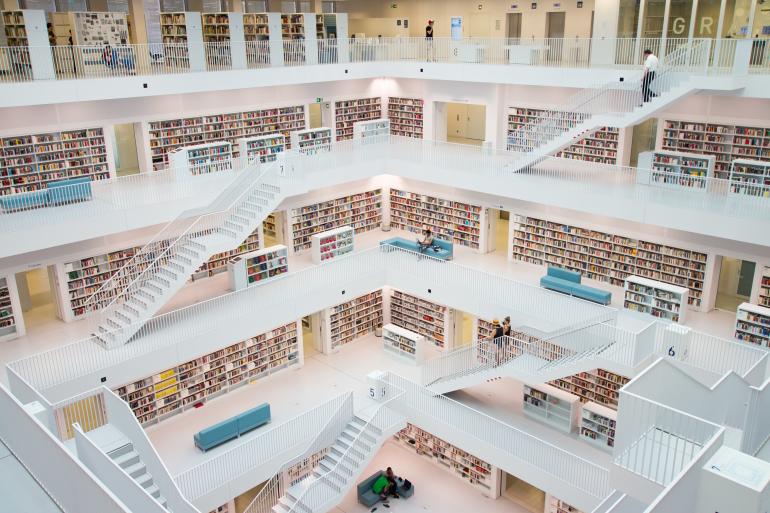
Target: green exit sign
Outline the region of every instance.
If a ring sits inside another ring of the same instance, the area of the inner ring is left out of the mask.
[[[323,98],[321,97],[317,97],[316,99],[316,103],[321,103],[323,100]]]

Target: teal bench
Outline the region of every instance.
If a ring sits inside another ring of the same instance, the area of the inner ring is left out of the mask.
[[[442,239],[434,238],[432,247],[423,252],[432,257],[444,260],[451,260],[453,257],[453,243]],[[416,252],[420,252],[420,248],[416,240],[410,240],[400,237],[395,237],[380,242],[380,246],[388,245],[407,250]]]
[[[45,189],[0,197],[0,207],[6,212],[13,212],[49,206],[56,206],[81,201],[86,201],[92,199],[91,182],[90,176],[72,179],[50,182]]]
[[[375,504],[380,501],[380,496],[372,490],[372,487],[377,478],[385,474],[385,471],[380,470],[362,482],[357,485],[357,495],[359,503],[360,503],[367,507],[371,507]],[[413,484],[409,490],[405,490],[403,487],[404,480],[402,478],[396,477],[398,495],[402,498],[410,498],[414,493],[414,486]]]
[[[204,452],[210,449],[242,435],[256,428],[266,424],[271,421],[271,415],[269,403],[264,403],[243,413],[204,429],[194,435],[194,442],[196,446]]]
[[[540,286],[547,289],[567,294],[601,304],[606,305],[610,304],[611,300],[611,293],[581,284],[581,275],[577,272],[561,268],[548,266],[547,275],[540,278]]]

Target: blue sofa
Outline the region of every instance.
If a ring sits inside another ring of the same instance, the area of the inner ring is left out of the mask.
[[[249,431],[268,423],[271,419],[270,407],[268,403],[264,403],[243,413],[204,429],[194,435],[194,442],[196,446],[204,452],[210,449],[242,435]]]
[[[561,268],[548,266],[547,275],[540,278],[540,286],[547,289],[560,292],[605,305],[611,304],[611,293],[581,284],[581,275],[577,272]]]
[[[21,211],[31,209],[89,200],[92,196],[90,176],[72,179],[50,182],[45,189],[0,197],[0,207],[7,212]]]
[[[375,504],[380,501],[380,496],[372,490],[372,487],[377,478],[385,474],[385,471],[380,470],[362,482],[357,485],[357,492],[358,502],[368,507],[371,507]],[[397,489],[398,495],[402,498],[410,498],[414,493],[414,485],[408,490],[403,489],[403,479],[398,477],[396,479],[398,484]]]
[[[453,242],[435,238],[434,239],[433,246],[426,251],[425,254],[438,259],[447,260],[451,260],[453,257]],[[417,252],[421,251],[416,240],[411,240],[400,237],[395,237],[380,242],[380,246],[388,245],[407,250]]]

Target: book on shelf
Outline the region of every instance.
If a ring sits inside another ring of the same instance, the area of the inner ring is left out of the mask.
[[[764,267],[764,268],[760,282],[760,288],[758,296],[759,302],[758,300],[759,306],[770,307],[770,267]]]
[[[615,410],[618,408],[619,391],[630,379],[624,376],[602,369],[596,369],[584,372],[550,381],[549,385],[566,391],[579,397],[582,403],[591,401]]]
[[[355,122],[353,126],[354,130],[354,139],[360,140],[360,142],[366,143],[368,139],[377,142],[384,140],[383,137],[389,135],[390,131],[390,121],[387,119],[376,119],[372,120]]]
[[[353,228],[356,234],[369,231],[380,226],[382,218],[381,209],[381,189],[376,189],[360,193],[341,197],[291,210],[290,225],[293,251],[298,252],[311,248],[312,244],[311,237],[315,234],[332,229],[344,226],[349,226]]]
[[[561,500],[547,493],[547,497],[546,508],[545,513],[584,513],[578,509],[564,501]]]
[[[402,358],[412,364],[419,365],[424,361],[424,345],[425,339],[422,335],[393,324],[386,324],[383,328],[383,348],[386,353]]]
[[[319,465],[321,461],[328,454],[331,449],[327,447],[316,452],[308,457],[304,458],[284,471],[284,475],[283,477],[285,481],[284,486],[287,488],[296,484],[311,474]]]
[[[381,98],[379,97],[337,101],[334,103],[336,141],[353,139],[354,135],[354,124],[357,122],[375,120],[382,117]]]
[[[15,279],[6,277],[0,276],[0,340],[12,339],[24,334],[24,329],[19,314],[21,310],[18,300],[17,292],[15,288]]]
[[[715,163],[715,156],[664,150],[654,150],[656,151],[643,152],[639,154],[637,176],[637,182],[642,183],[668,187],[693,189],[706,192],[708,184],[708,179],[712,177]]]
[[[275,161],[279,155],[286,151],[286,140],[284,134],[272,134],[242,138],[238,140],[238,152],[240,156],[245,157],[250,161],[258,158],[261,163],[265,163]]]
[[[224,141],[181,147],[172,151],[169,156],[170,166],[178,176],[185,178],[191,176],[213,173],[232,169],[233,163],[232,143]]]
[[[447,339],[451,334],[448,323],[448,308],[423,299],[394,289],[390,297],[390,303],[391,323],[424,336],[427,341],[444,350],[447,346]]]
[[[487,496],[494,499],[499,496],[501,474],[500,470],[487,462],[408,422],[407,427],[395,434],[394,438],[400,443],[422,457],[426,458],[461,479],[470,484]]]
[[[590,401],[583,404],[581,416],[580,434],[581,438],[601,447],[602,449],[611,451],[614,447],[614,442],[617,418],[617,411],[608,407]]]
[[[770,197],[770,162],[746,159],[734,159],[730,167],[730,173],[729,184],[731,193],[766,198]]]
[[[426,227],[430,228],[435,237],[453,242],[453,243],[478,249],[481,231],[481,207],[474,205],[444,199],[390,188],[390,203],[391,225],[396,228],[417,233],[421,233]]]
[[[688,305],[700,309],[708,255],[701,252],[635,239],[619,234],[613,234],[515,214],[513,221],[512,258],[538,265],[555,265],[579,272],[583,277],[605,282],[618,286],[624,286],[627,276],[635,275],[689,289]]]
[[[579,398],[558,388],[547,384],[531,385],[525,384],[523,388],[523,405],[522,410],[525,414],[561,430],[569,433],[576,427],[579,410]]]
[[[157,422],[192,407],[196,407],[218,396],[250,382],[277,372],[299,362],[299,347],[301,343],[301,336],[294,321],[189,361],[184,362],[164,371],[116,388],[115,392],[128,403],[138,420],[144,425]]]
[[[322,127],[310,129],[300,130],[291,133],[291,137],[292,147],[304,154],[310,155],[318,153],[331,151],[331,146],[332,140],[330,128]]]
[[[335,229],[322,232],[311,236],[311,251],[313,263],[317,264],[331,260],[353,252],[354,250],[354,229],[348,225]]]
[[[230,290],[240,290],[252,285],[264,283],[288,272],[288,248],[283,245],[276,245],[253,252],[243,254],[230,259],[227,265],[229,277]]]
[[[770,308],[749,303],[742,303],[738,308],[736,313],[735,336],[737,340],[765,347],[770,347]]]
[[[669,284],[637,276],[628,276],[625,281],[624,294],[624,308],[674,322],[683,323],[686,316],[686,306],[688,302],[689,292],[687,288]]]
[[[388,97],[388,118],[390,121],[390,133],[393,135],[417,138],[423,138],[423,131],[424,115],[423,110],[424,100],[417,98]]]
[[[344,345],[352,342],[359,338],[375,332],[377,328],[383,326],[383,304],[382,289],[374,291],[327,309],[323,312],[327,318],[325,324],[328,328],[324,338],[325,342],[325,353],[335,352]]]

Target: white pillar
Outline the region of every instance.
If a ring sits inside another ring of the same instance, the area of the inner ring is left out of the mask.
[[[307,65],[318,64],[318,43],[316,29],[316,13],[303,13],[305,52],[305,61]]]
[[[270,57],[270,66],[275,67],[284,65],[284,54],[282,32],[281,14],[272,12],[268,14],[269,47]]]

